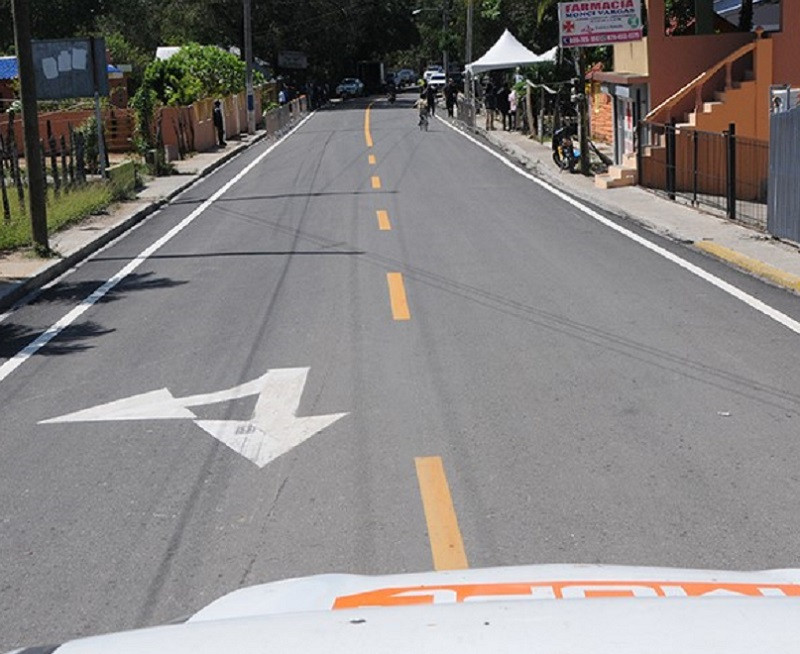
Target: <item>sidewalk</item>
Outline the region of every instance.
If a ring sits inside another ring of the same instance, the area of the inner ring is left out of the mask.
[[[726,219],[668,200],[640,187],[635,186],[604,190],[595,187],[593,178],[559,171],[553,162],[550,142],[541,143],[518,132],[486,131],[481,128],[465,128],[464,124],[453,120],[453,124],[474,134],[501,149],[539,178],[572,195],[611,213],[637,223],[656,233],[685,244],[776,285],[800,294],[800,244],[775,239],[768,234],[734,223]]]
[[[268,136],[266,131],[258,129],[253,136],[243,135],[239,141],[229,140],[226,147],[196,154],[186,160],[172,162],[178,174],[150,179],[134,200],[112,206],[107,214],[92,216],[81,223],[50,235],[50,247],[60,256],[49,259],[38,258],[27,252],[0,253],[0,311],[5,311],[26,295],[50,282],[142,220],[172,199],[200,178],[205,176],[250,146]]]

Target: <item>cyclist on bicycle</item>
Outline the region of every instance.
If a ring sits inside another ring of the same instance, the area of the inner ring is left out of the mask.
[[[427,125],[428,117],[428,107],[427,102],[424,96],[420,96],[414,104],[414,106],[418,111],[419,119],[418,126],[422,127]]]

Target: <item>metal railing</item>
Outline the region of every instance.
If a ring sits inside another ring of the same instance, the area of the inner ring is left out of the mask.
[[[655,190],[674,200],[679,199],[699,207],[703,206],[723,212],[729,219],[762,229],[766,229],[769,146],[767,142],[736,136],[734,124],[724,133],[706,132],[693,129],[676,127],[674,122],[669,124],[641,123],[638,130],[637,161],[641,185]]]
[[[456,118],[470,127],[475,127],[476,123],[476,116],[477,112],[476,101],[469,101],[462,97],[457,98],[456,111]]]
[[[306,96],[301,96],[286,104],[266,112],[264,115],[264,120],[265,130],[270,134],[281,134],[301,116],[307,113],[307,100]]]

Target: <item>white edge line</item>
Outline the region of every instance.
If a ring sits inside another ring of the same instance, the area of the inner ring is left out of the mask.
[[[529,173],[497,152],[460,129],[439,118],[442,123],[494,157],[513,170],[581,211],[590,217],[695,275],[774,320],[800,336],[800,323],[792,318],[709,272],[605,217],[552,185]]]
[[[102,298],[112,289],[135,270],[159,249],[190,224],[218,199],[262,161],[279,145],[289,137],[311,118],[313,114],[309,114],[294,127],[257,157],[215,192],[185,218],[133,259],[74,308],[40,335],[32,342],[0,366],[0,383],[4,380],[37,352]]]
[[[114,246],[119,242],[158,216],[164,209],[200,184],[209,181],[211,177],[221,171],[228,165],[241,157],[248,152],[249,148],[244,148],[232,156],[229,160],[218,166],[205,175],[198,176],[172,197],[142,219],[93,252],[85,258],[77,262],[68,269],[39,288],[32,290],[18,301],[4,313],[0,313],[0,323],[22,308],[35,300],[45,291],[55,286],[65,278],[91,261],[100,254]],[[315,112],[311,112],[304,120],[310,118]],[[250,146],[256,146],[260,141],[255,141]],[[285,138],[281,137],[273,146]]]

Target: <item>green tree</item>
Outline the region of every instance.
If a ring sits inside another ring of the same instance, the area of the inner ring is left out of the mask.
[[[181,47],[175,55],[165,60],[154,60],[147,67],[144,73],[142,85],[137,93],[136,103],[141,103],[141,97],[148,97],[146,105],[150,103],[149,94],[154,92],[156,101],[166,105],[188,105],[199,99],[206,97],[218,97],[243,91],[245,87],[245,66],[243,61],[234,55],[215,46],[202,46],[195,43],[191,43]],[[264,80],[256,72],[255,79],[257,84]]]

